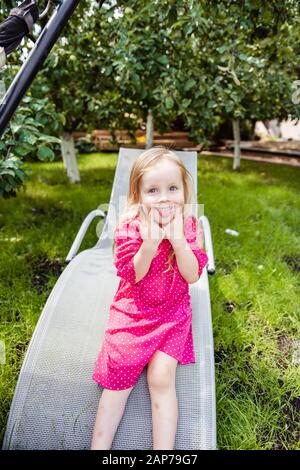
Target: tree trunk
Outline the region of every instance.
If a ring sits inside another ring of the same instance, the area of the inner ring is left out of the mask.
[[[234,154],[233,169],[235,170],[239,170],[240,168],[240,124],[239,119],[233,119],[232,122],[233,127],[234,147]]]
[[[68,177],[72,183],[80,182],[80,177],[77,165],[77,162],[73,137],[71,133],[65,132],[62,137],[61,148],[62,156],[65,168],[66,168]]]
[[[146,149],[151,148],[153,145],[153,117],[152,112],[149,108],[147,119],[146,134]]]

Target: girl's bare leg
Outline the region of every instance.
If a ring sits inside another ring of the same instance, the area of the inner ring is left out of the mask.
[[[178,421],[178,405],[175,382],[176,376],[176,369],[178,361],[161,351],[156,351],[148,365],[147,377],[151,399],[153,430],[153,450],[173,450],[174,447]]]
[[[116,432],[124,412],[127,400],[133,387],[130,388],[125,390],[112,390],[104,389],[101,396],[96,417],[92,439],[91,446],[91,450],[110,450]]]
[[[171,389],[167,392],[154,394],[152,391],[151,398],[152,415],[153,425],[153,450],[174,450],[178,419],[178,404],[175,389]]]

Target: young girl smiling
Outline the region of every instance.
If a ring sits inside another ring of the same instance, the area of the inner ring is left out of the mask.
[[[192,330],[192,312],[188,285],[198,280],[208,261],[203,245],[203,234],[195,216],[190,213],[193,186],[192,179],[179,157],[173,152],[163,147],[154,147],[140,154],[133,165],[130,176],[127,209],[120,218],[115,231],[114,244],[114,262],[120,282],[110,308],[108,325],[95,365],[93,380],[103,387],[95,423],[91,449],[110,449],[117,429],[124,412],[127,400],[142,371],[147,364],[147,378],[151,400],[153,430],[153,449],[174,449],[178,418],[178,407],[175,383],[177,365],[195,363]]]

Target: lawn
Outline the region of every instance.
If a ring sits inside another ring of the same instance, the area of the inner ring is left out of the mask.
[[[266,164],[243,160],[241,172],[232,171],[232,159],[201,155],[198,161],[198,202],[204,205],[204,212],[210,222],[212,233],[216,266],[216,273],[210,279],[215,349],[217,402],[217,437],[219,449],[300,449],[300,304],[299,300],[300,244],[300,170],[285,166]],[[25,352],[44,304],[65,265],[65,258],[83,219],[92,210],[109,201],[118,154],[80,154],[78,161],[82,182],[74,185],[68,182],[62,162],[28,164],[33,174],[23,190],[12,200],[0,200],[0,314],[1,318],[0,339],[5,345],[6,359],[0,367],[0,440],[2,440],[14,390]],[[98,219],[93,222],[80,250],[95,244]],[[239,231],[238,237],[224,233],[227,227]]]

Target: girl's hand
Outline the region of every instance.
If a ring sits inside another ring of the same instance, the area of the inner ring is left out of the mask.
[[[176,245],[181,244],[183,240],[185,240],[184,232],[184,228],[183,213],[181,206],[176,206],[175,209],[175,213],[174,217],[171,222],[168,223],[164,228],[166,238],[170,241],[173,247]]]
[[[203,229],[202,228],[200,224],[199,224],[196,230],[196,238],[197,244],[200,249],[205,250],[204,235]]]
[[[140,214],[141,219],[139,223],[139,228],[142,239],[150,246],[156,249],[160,243],[165,237],[165,233],[163,229],[159,225],[156,221],[154,211],[151,207],[149,212],[142,207]]]

